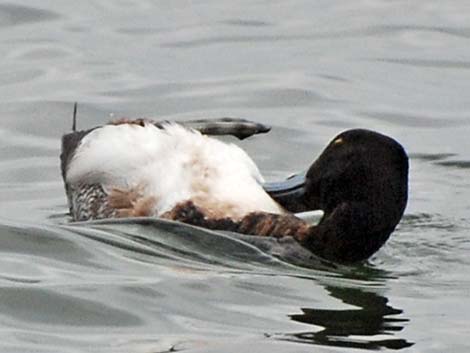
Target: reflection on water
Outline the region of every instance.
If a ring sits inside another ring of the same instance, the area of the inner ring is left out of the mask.
[[[130,335],[139,327],[165,327],[164,331],[196,334],[199,321],[204,321],[207,333],[213,334],[214,330],[249,332],[254,329],[264,332],[282,332],[281,328],[289,326],[286,316],[292,305],[302,307],[302,314],[288,315],[292,321],[315,326],[315,331],[302,331],[297,333],[266,335],[280,341],[328,346],[369,349],[384,348],[403,349],[414,344],[396,335],[409,320],[402,315],[402,311],[388,305],[388,299],[380,293],[387,280],[387,273],[369,266],[361,265],[350,267],[332,266],[319,262],[311,269],[293,266],[278,256],[279,245],[268,238],[260,238],[254,243],[247,236],[235,237],[170,221],[149,219],[136,219],[108,220],[64,225],[24,226],[12,223],[0,227],[1,267],[4,273],[0,278],[0,316],[20,331],[36,325],[45,328],[58,326],[69,335],[78,328],[85,331],[78,335],[80,340],[85,339],[89,331],[100,327],[123,330],[123,335]],[[234,325],[238,320],[246,320],[246,327]],[[49,337],[49,342],[58,342],[59,337]],[[103,333],[100,345],[109,337]],[[354,309],[344,308],[344,304],[353,305]],[[162,333],[157,330],[154,334],[157,339]],[[333,309],[319,309],[326,304]],[[169,344],[178,345],[177,341],[169,340]],[[335,303],[333,299],[339,299],[342,304]]]
[[[387,305],[388,301],[386,297],[370,292],[366,292],[360,289],[354,288],[335,287],[327,286],[326,290],[335,298],[340,299],[343,303],[353,305],[361,309],[333,310],[302,308],[303,314],[290,315],[291,319],[300,322],[323,327],[319,332],[305,332],[290,334],[297,340],[304,343],[341,347],[369,349],[375,350],[380,348],[399,349],[410,347],[413,343],[398,337],[394,337],[396,333],[404,329],[404,324],[410,320],[401,316],[403,311]],[[379,335],[386,335],[391,337],[386,339],[375,337]]]

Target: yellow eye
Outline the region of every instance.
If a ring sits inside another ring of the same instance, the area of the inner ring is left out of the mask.
[[[342,143],[344,142],[342,138],[337,138],[337,139],[333,141],[333,145],[337,145]]]

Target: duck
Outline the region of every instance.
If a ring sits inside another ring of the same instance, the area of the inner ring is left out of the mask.
[[[209,229],[235,232],[250,235],[280,238],[291,237],[315,256],[325,260],[341,263],[353,263],[367,260],[383,246],[395,229],[404,214],[408,197],[408,156],[402,145],[394,139],[378,132],[366,129],[350,129],[336,135],[305,172],[278,182],[266,183],[255,163],[240,146],[217,139],[214,135],[233,135],[241,139],[260,133],[266,133],[271,128],[247,120],[226,118],[217,121],[169,122],[157,122],[145,119],[122,119],[86,130],[74,130],[62,136],[61,169],[70,213],[73,221],[87,221],[108,218],[137,217],[153,217],[177,221]],[[323,215],[318,224],[313,225],[298,217],[295,213],[322,209]]]

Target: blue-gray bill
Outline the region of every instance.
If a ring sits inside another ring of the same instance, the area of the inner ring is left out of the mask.
[[[306,206],[304,201],[306,192],[306,171],[292,176],[283,181],[275,182],[269,182],[264,184],[263,187],[268,194],[288,211],[293,212],[299,212],[310,211],[310,209]]]

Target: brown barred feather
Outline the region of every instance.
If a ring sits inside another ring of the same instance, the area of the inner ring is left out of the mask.
[[[162,218],[174,220],[210,229],[232,231],[244,234],[265,236],[282,237],[287,235],[291,236],[300,241],[302,241],[311,232],[312,226],[303,220],[291,214],[274,214],[263,212],[256,212],[248,214],[239,221],[235,221],[229,218],[210,218],[206,217],[205,213],[191,201],[187,201],[177,205],[170,211],[162,215]]]

